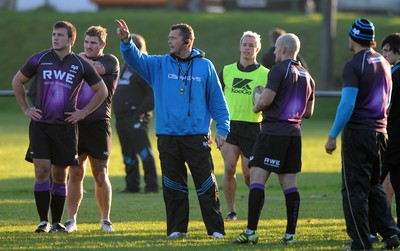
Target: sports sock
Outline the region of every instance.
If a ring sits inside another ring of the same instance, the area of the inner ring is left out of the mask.
[[[61,219],[63,214],[65,202],[66,198],[67,190],[66,184],[63,184],[53,183],[51,189],[52,199],[51,197],[51,202],[50,207],[51,205],[52,223],[56,223],[61,222]]]
[[[108,222],[106,221],[110,222],[110,220],[108,219],[101,219],[100,223],[101,222],[102,225],[104,222]]]
[[[36,181],[34,185],[34,194],[36,205],[37,211],[39,215],[40,219],[40,221],[48,221],[48,216],[50,200],[50,181],[49,180],[42,182],[38,182]]]
[[[300,204],[300,196],[297,187],[293,187],[286,190],[284,192],[286,203],[287,216],[287,220],[286,233],[289,234],[295,234],[296,227],[297,223]]]
[[[264,198],[265,194],[264,189],[265,188],[263,184],[256,183],[250,185],[250,189],[248,203],[248,220],[247,229],[256,231],[257,229],[259,219],[264,203]]]

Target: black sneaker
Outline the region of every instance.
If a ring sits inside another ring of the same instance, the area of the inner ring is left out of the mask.
[[[398,248],[400,245],[400,241],[397,235],[394,235],[388,238],[383,240],[382,243],[382,250],[390,250]]]
[[[297,242],[297,237],[294,235],[293,235],[289,238],[285,238],[285,236],[277,242],[279,243],[277,244],[284,245],[293,245],[297,243],[298,241]]]
[[[146,190],[142,193],[147,194],[155,194],[159,193],[159,189],[155,188],[153,189],[144,189]]]
[[[379,237],[376,235],[374,235],[370,234],[369,237],[372,244],[378,243],[379,241]]]
[[[122,190],[117,193],[140,193],[140,189],[138,190],[130,190],[125,188],[125,189]]]
[[[68,233],[68,231],[64,225],[60,223],[53,223],[52,227],[50,231],[50,232],[55,233]]]
[[[235,239],[230,242],[233,244],[251,244],[249,245],[257,244],[259,236],[256,231],[252,231],[254,232],[250,234],[248,234],[244,231]]]
[[[35,229],[35,233],[41,233],[43,232],[48,233],[50,231],[51,227],[49,223],[50,222],[45,221],[41,221],[43,222],[40,222],[36,230]]]

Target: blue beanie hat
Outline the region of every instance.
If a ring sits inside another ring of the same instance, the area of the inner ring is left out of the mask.
[[[371,43],[369,42],[374,42],[375,38],[375,29],[373,23],[367,19],[359,19],[354,22],[354,24],[350,27],[349,31],[349,35],[352,40],[358,43],[363,44],[369,45]]]

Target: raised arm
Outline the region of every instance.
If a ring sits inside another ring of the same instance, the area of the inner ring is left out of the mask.
[[[117,31],[118,36],[119,36],[123,42],[127,43],[128,42],[130,38],[130,34],[129,29],[126,23],[123,19],[117,19],[115,21],[118,26]]]

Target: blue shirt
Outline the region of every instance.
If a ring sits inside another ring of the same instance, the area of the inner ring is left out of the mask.
[[[123,56],[127,64],[138,73],[153,87],[155,106],[155,127],[156,135],[173,135],[177,136],[190,135],[207,135],[210,126],[211,118],[216,122],[217,133],[225,137],[227,136],[229,129],[229,114],[227,106],[217,74],[213,65],[208,59],[204,58],[204,52],[198,49],[194,48],[191,55],[188,59],[183,60],[170,55],[147,55],[139,51],[130,38],[128,44],[121,41],[120,48]]]

